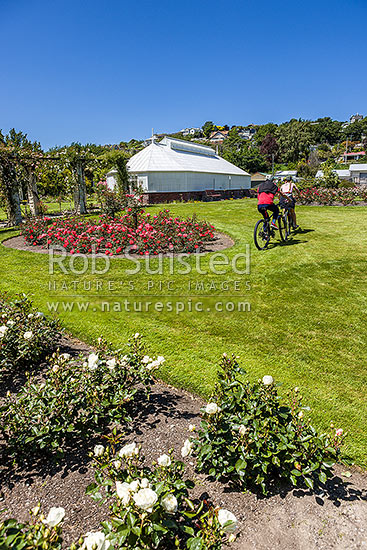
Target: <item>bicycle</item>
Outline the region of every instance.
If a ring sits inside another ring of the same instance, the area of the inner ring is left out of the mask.
[[[269,243],[271,238],[275,238],[275,230],[271,226],[271,220],[269,214],[266,209],[264,213],[264,218],[258,220],[255,226],[254,231],[254,239],[255,245],[258,250],[262,250],[266,249]],[[278,220],[279,236],[280,234],[281,241],[285,241],[288,237],[285,227],[285,223],[282,215],[279,215]]]

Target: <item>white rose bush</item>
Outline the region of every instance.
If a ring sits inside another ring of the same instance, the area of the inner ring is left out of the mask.
[[[108,521],[104,521],[102,531],[112,548],[127,550],[133,548],[137,550],[161,548],[185,548],[189,550],[221,550],[224,541],[237,529],[237,520],[231,512],[217,508],[205,501],[192,502],[189,492],[194,486],[193,481],[184,478],[184,464],[174,459],[172,450],[157,457],[151,467],[146,466],[144,458],[139,447],[135,442],[120,446],[120,438],[114,430],[114,438],[109,438],[110,443],[101,454],[96,448],[90,454],[95,466],[95,482],[88,486],[86,492],[95,500],[102,503],[106,502],[110,503],[111,515]]]
[[[24,387],[15,395],[8,395],[0,409],[0,432],[4,438],[11,456],[33,453],[54,453],[61,456],[65,446],[73,440],[87,439],[105,431],[113,424],[123,425],[131,421],[131,415],[134,399],[138,391],[148,392],[154,380],[153,375],[155,369],[148,369],[141,359],[146,355],[141,336],[130,340],[126,349],[113,352],[103,340],[99,349],[85,357],[72,358],[67,354],[53,353],[44,376],[44,381],[39,382],[37,377],[29,375]],[[97,446],[94,451],[96,455],[103,454],[103,450]],[[109,356],[114,353],[113,361]]]
[[[10,518],[0,521],[0,548],[6,550],[10,549],[15,550],[61,550],[63,541],[62,536],[62,528],[65,515],[65,509],[61,507],[54,507],[49,510],[47,517],[44,516],[39,504],[30,511],[31,519],[29,522],[19,523],[16,519]]]
[[[6,373],[13,375],[16,370],[35,370],[56,348],[61,332],[58,321],[45,317],[41,312],[37,312],[32,306],[32,302],[24,295],[17,296],[12,300],[5,294],[0,294],[0,377]]]
[[[207,473],[212,477],[234,484],[243,489],[252,489],[267,494],[274,484],[283,478],[295,486],[303,483],[311,489],[315,483],[324,483],[331,474],[331,468],[338,460],[345,435],[342,429],[319,435],[304,414],[309,408],[302,405],[302,397],[297,388],[287,393],[287,398],[283,402],[278,394],[276,385],[272,376],[267,374],[255,384],[245,380],[245,371],[241,369],[235,356],[228,357],[225,353],[222,358],[215,389],[211,400],[202,410],[202,422],[195,435],[186,441],[181,456],[197,455],[197,471]]]

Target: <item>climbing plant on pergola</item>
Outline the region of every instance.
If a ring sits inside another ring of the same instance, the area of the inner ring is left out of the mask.
[[[119,151],[110,151],[98,156],[87,146],[75,143],[68,147],[57,149],[47,154],[43,153],[39,143],[29,141],[25,134],[11,130],[5,138],[0,131],[0,192],[5,200],[9,225],[19,225],[22,221],[19,191],[20,185],[25,182],[31,214],[37,217],[40,213],[40,202],[36,185],[37,175],[47,163],[51,162],[64,174],[65,182],[73,189],[74,209],[76,214],[87,214],[87,201],[85,171],[87,166],[98,173],[105,171],[113,166],[117,166],[119,191],[127,193],[129,184],[129,178],[126,166],[126,154]]]

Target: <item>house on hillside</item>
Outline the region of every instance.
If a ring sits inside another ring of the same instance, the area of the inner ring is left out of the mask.
[[[152,138],[150,144],[137,154],[130,158],[127,165],[130,174],[136,177],[138,184],[142,188],[145,202],[152,203],[157,202],[195,199],[200,200],[208,196],[208,192],[214,193],[218,198],[239,197],[246,195],[244,191],[251,188],[251,178],[249,174],[217,155],[213,148],[179,139],[170,138],[166,136],[159,142]],[[111,170],[107,175],[107,184],[110,189],[116,188],[116,170]]]
[[[247,128],[239,131],[238,134],[240,138],[247,140],[251,140],[255,134],[256,133],[256,129],[252,125]]]
[[[225,130],[216,130],[218,131],[214,131],[210,134],[209,141],[214,144],[222,144],[224,140],[228,138],[229,131]]]
[[[337,174],[340,180],[349,181],[351,181],[351,174],[350,170],[346,169],[341,170],[337,169],[334,169],[333,172]],[[323,170],[318,170],[315,177],[316,179],[320,179],[324,177],[324,173]]]
[[[288,177],[290,177],[295,180],[297,177],[297,171],[295,170],[284,170],[282,171],[277,171],[275,174],[275,178],[277,178],[281,180],[283,180]]]
[[[180,133],[185,137],[188,136],[192,136],[196,135],[201,136],[202,132],[201,128],[195,127],[191,127],[193,128],[188,128],[182,129]]]
[[[343,154],[343,162],[347,163],[348,162],[353,161],[357,161],[359,160],[366,155],[366,152],[364,151],[361,151],[357,152],[351,152],[347,153],[347,152]]]
[[[351,164],[349,168],[349,170],[351,175],[351,179],[354,183],[358,185],[362,184],[367,185],[367,164]]]

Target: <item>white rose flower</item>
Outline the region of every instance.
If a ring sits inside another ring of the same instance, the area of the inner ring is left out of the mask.
[[[166,454],[162,454],[158,459],[158,464],[163,467],[167,467],[171,465],[171,458]]]
[[[225,509],[220,509],[218,512],[218,520],[225,533],[232,533],[236,530],[238,526],[238,522],[236,516],[235,518],[234,514],[229,511]],[[224,526],[227,522],[231,522],[230,524],[225,527]]]
[[[71,356],[69,353],[64,353],[60,355],[61,358],[65,360],[65,361],[70,360]]]
[[[24,339],[28,340],[32,338],[33,334],[33,332],[31,331],[26,331],[23,335]]]
[[[59,365],[55,364],[57,365],[55,365],[52,367],[52,371],[55,373],[57,373],[59,369]]]
[[[300,411],[298,414],[298,418],[301,419],[305,416],[304,415],[303,411]]]
[[[248,429],[245,425],[241,425],[239,428],[239,433],[242,437],[243,436],[247,433]]]
[[[205,412],[210,415],[212,415],[220,412],[221,410],[221,409],[217,404],[213,402],[214,403],[208,403],[205,409]]]
[[[108,368],[112,370],[113,369],[115,368],[116,364],[116,360],[117,359],[113,358],[109,360],[108,359],[106,363]]]
[[[137,446],[135,442],[133,442],[133,443],[125,445],[118,453],[119,457],[123,458],[124,457],[132,457],[133,455],[137,455],[139,451]]]
[[[190,432],[194,432],[196,430],[196,426],[193,424],[189,424],[189,430]]]
[[[133,480],[129,485],[129,487],[132,492],[136,492],[138,491],[140,487],[140,483],[139,480]]]
[[[184,458],[190,456],[192,453],[193,447],[193,443],[188,439],[186,439],[183,446],[181,450],[181,456]]]
[[[36,317],[41,318],[45,317],[44,313],[42,312],[37,312],[36,315]]]
[[[139,333],[135,333],[134,337],[135,339],[139,338],[140,334]]]
[[[32,319],[34,315],[31,313],[29,315],[28,313],[28,318],[31,319]]]
[[[7,323],[8,326],[11,327],[15,325],[15,321],[11,320],[10,319]]]
[[[157,360],[157,362],[159,365],[164,363],[165,362],[165,358],[162,356],[158,356],[156,362]]]
[[[269,375],[265,375],[262,380],[263,384],[265,385],[269,385],[273,384],[273,377]]]
[[[152,510],[158,499],[156,492],[149,488],[144,488],[146,489],[141,489],[133,495],[133,499],[136,505],[140,508],[150,513]]]
[[[128,506],[130,499],[130,495],[131,493],[129,484],[124,482],[116,481],[116,491],[119,498],[124,506]]]
[[[104,446],[100,444],[101,445],[95,445],[94,450],[94,456],[97,457],[102,456],[104,453]]]
[[[150,363],[152,360],[149,356],[145,355],[142,359],[142,363],[145,364]]]
[[[8,327],[6,325],[2,325],[0,328],[0,338],[3,338],[8,330]]]
[[[48,525],[50,527],[54,527],[61,523],[65,516],[65,509],[62,507],[52,507],[49,512],[47,518],[42,522]]]
[[[164,497],[161,501],[162,506],[165,510],[167,513],[172,514],[176,512],[178,507],[178,502],[175,496],[171,494],[169,494]]]
[[[110,542],[106,538],[104,532],[90,532],[85,535],[83,546],[82,545],[82,550],[108,550],[110,547]]]
[[[99,358],[97,354],[93,353],[91,353],[88,358],[88,365],[89,369],[94,370],[96,369],[99,363]]]
[[[117,460],[113,461],[113,466],[117,469],[121,468],[121,467],[122,464],[120,460]]]
[[[141,488],[150,488],[150,484],[148,479],[147,478],[143,478],[140,483]]]

